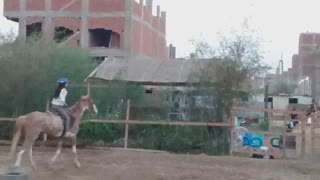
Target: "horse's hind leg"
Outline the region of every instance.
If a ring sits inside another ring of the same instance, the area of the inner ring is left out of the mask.
[[[17,156],[16,162],[15,163],[15,167],[20,167],[22,157],[25,151],[25,149],[21,149],[23,150],[20,150]]]
[[[25,138],[22,148],[18,154],[18,157],[15,166],[18,167],[20,166],[22,158],[22,154],[23,155],[25,151],[29,151],[29,159],[31,164],[34,169],[36,169],[36,166],[34,161],[33,160],[32,153],[32,149],[34,141],[37,139],[40,132],[41,131],[36,131],[32,133],[28,132]]]
[[[36,169],[36,166],[34,161],[33,160],[32,151],[33,145],[31,144],[29,148],[29,156],[30,162],[33,168]]]
[[[25,139],[25,140],[22,147],[17,156],[16,162],[15,163],[15,167],[20,167],[22,158],[24,153],[25,153],[26,149],[27,151],[31,143],[27,140],[29,139]]]

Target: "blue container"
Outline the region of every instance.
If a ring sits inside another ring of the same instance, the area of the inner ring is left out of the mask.
[[[245,133],[243,136],[243,146],[248,146],[256,148],[259,148],[264,145],[264,135],[262,134],[255,134]]]

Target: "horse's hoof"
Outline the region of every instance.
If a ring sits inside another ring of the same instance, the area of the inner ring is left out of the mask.
[[[77,160],[76,159],[75,163],[77,167],[77,168],[81,168],[81,165],[79,161]]]
[[[32,165],[33,170],[37,170],[37,167],[34,165]]]

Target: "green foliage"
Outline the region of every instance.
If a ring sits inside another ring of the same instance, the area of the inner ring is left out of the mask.
[[[62,77],[66,77],[72,80],[68,89],[69,93],[67,99],[67,103],[71,105],[83,95],[87,92],[86,87],[73,86],[83,84],[85,78],[93,71],[97,64],[89,58],[88,53],[84,50],[60,45],[48,40],[33,38],[29,38],[26,42],[18,41],[5,41],[0,47],[0,110],[3,115],[10,116],[14,113],[21,114],[37,110],[41,111],[45,110],[47,98],[52,98],[56,84],[56,80]],[[141,88],[131,85],[122,84],[118,85],[111,85],[105,88],[92,88],[92,95],[98,107],[102,107],[100,113],[115,113],[121,104],[119,100],[126,100],[126,98],[132,98],[132,103],[139,103],[139,99],[143,92]]]
[[[10,107],[11,111],[16,108],[18,114],[29,112],[33,110],[44,110],[47,98],[52,96],[56,84],[56,80],[61,77],[66,77],[70,78],[72,83],[77,84],[82,83],[84,78],[92,71],[95,66],[95,64],[90,61],[86,52],[82,50],[65,47],[60,47],[52,42],[43,40],[37,40],[30,38],[25,42],[19,41],[19,40],[3,44],[0,49],[0,79],[1,83],[0,88],[0,99],[6,99],[7,104],[3,104],[7,107]],[[81,94],[77,94],[77,98],[79,98]],[[13,112],[6,112],[9,114]]]
[[[136,126],[130,127],[130,139],[136,143],[134,147],[138,148],[153,149],[162,150],[179,153],[191,153],[195,154],[204,153],[214,155],[219,155],[223,154],[224,150],[221,150],[221,148],[228,148],[228,146],[219,146],[223,143],[217,143],[208,131],[206,127],[193,127],[171,126],[163,126],[153,125],[151,126]],[[220,136],[219,140],[223,141],[224,137]],[[218,128],[214,128],[215,132]],[[224,142],[225,143],[229,142]]]
[[[0,140],[2,139],[6,140],[8,139],[12,139],[12,132],[14,125],[14,123],[12,122],[0,122]]]
[[[274,89],[269,93],[273,95],[278,95],[284,93],[282,94],[287,94],[289,95],[293,93],[294,93],[294,91],[296,87],[295,85],[291,85],[286,82],[282,81],[278,81],[274,86]]]
[[[123,137],[124,127],[123,125],[116,125],[92,123],[88,123],[80,126],[80,131],[77,138],[89,140],[93,142],[97,141],[102,140],[105,142],[111,142],[116,139]]]
[[[268,131],[269,129],[269,120],[265,120],[261,122],[258,124],[258,129],[264,131]]]

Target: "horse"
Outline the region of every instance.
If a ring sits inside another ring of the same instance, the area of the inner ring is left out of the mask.
[[[75,134],[75,136],[67,138],[63,137],[65,127],[64,126],[64,121],[61,117],[50,112],[51,111],[43,112],[35,111],[18,117],[15,123],[12,142],[9,157],[13,159],[19,140],[23,135],[24,139],[21,149],[17,155],[15,167],[19,167],[21,162],[22,157],[25,151],[29,151],[29,156],[32,167],[36,170],[36,166],[32,156],[32,148],[35,141],[38,137],[41,132],[46,134],[51,137],[59,139],[58,146],[56,151],[54,155],[50,160],[50,164],[53,164],[56,160],[61,151],[63,142],[66,138],[71,140],[72,150],[74,154],[74,160],[75,164],[79,169],[81,166],[77,155],[76,140],[76,136],[79,130],[79,124],[84,112],[87,110],[92,114],[96,115],[98,111],[92,99],[89,95],[85,95],[80,98],[74,105],[68,108],[70,116],[73,121],[71,132]]]

